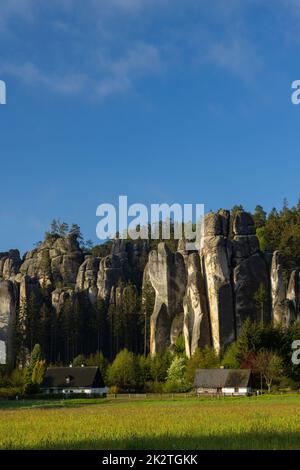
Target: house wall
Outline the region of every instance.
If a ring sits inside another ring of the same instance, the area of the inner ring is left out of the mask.
[[[217,393],[217,389],[201,388],[197,388],[196,391],[199,394],[215,394]]]
[[[238,391],[235,391],[235,388],[223,388],[222,391],[223,394],[227,395],[231,395],[236,394],[234,395],[240,394],[238,395],[243,395],[247,394],[251,392],[251,389],[249,388],[238,388]]]
[[[108,390],[107,387],[103,387],[105,388],[78,388],[70,389],[72,388],[61,389],[55,388],[57,389],[46,389],[43,391],[47,394],[51,394],[49,393],[56,394],[62,394],[62,393],[67,395],[72,394],[77,394],[82,393],[87,395],[100,394],[106,394]]]
[[[235,392],[235,388],[222,388],[222,390],[218,392],[218,390],[216,389],[202,388],[197,388],[196,391],[197,394],[211,394],[215,395],[218,393],[231,396],[234,395],[246,395],[252,391],[251,388],[242,388],[242,387],[238,389],[238,392]]]

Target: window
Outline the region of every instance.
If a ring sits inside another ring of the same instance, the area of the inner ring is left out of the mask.
[[[239,393],[239,388],[237,387],[235,387],[234,391],[235,393]]]

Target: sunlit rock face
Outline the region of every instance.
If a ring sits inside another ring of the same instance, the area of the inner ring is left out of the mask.
[[[10,281],[0,281],[0,331],[1,353],[1,359],[2,363],[9,365],[13,364],[14,355],[13,346],[13,328],[16,316],[16,309],[18,294],[18,290],[17,285]]]
[[[186,351],[187,357],[191,357],[195,352],[198,347],[203,347],[211,344],[211,335],[209,318],[205,286],[205,280],[202,271],[200,261],[200,257],[198,253],[193,253],[188,256],[187,265],[187,270],[188,274],[186,291],[183,303],[184,311],[184,325],[183,330],[184,334]]]
[[[20,254],[18,250],[10,250],[9,252],[1,253],[0,254],[0,281],[3,280],[14,280],[18,273],[20,268],[21,262]]]
[[[37,279],[41,286],[51,286],[53,284],[61,283],[71,287],[75,287],[78,271],[84,259],[83,253],[77,241],[74,237],[70,236],[64,238],[55,236],[52,239],[46,240],[37,248],[26,253],[24,260],[20,268],[20,273]]]
[[[183,298],[185,294],[186,284],[186,276],[185,265],[183,257],[179,252],[172,253],[165,243],[160,243],[157,250],[150,251],[148,263],[146,267],[146,274],[144,277],[144,282],[150,282],[151,285],[155,292],[155,303],[153,312],[151,318],[151,332],[150,349],[152,354],[160,351],[171,345],[174,345],[178,337],[183,331],[183,322],[184,318],[183,307]]]
[[[233,295],[231,281],[231,256],[232,248],[231,243],[228,237],[229,229],[229,213],[226,211],[220,211],[217,213],[209,213],[205,218],[205,231],[204,235],[203,246],[200,253],[202,262],[203,272],[205,276],[207,300],[208,304],[212,339],[212,345],[218,353],[235,339],[235,332],[233,302]]]
[[[272,311],[272,321],[275,326],[286,324],[286,289],[281,259],[279,251],[275,251],[272,258],[271,273],[271,289]]]

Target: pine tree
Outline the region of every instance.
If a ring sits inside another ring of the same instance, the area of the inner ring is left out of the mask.
[[[33,374],[36,364],[42,360],[41,355],[41,348],[39,344],[36,344],[32,350],[29,363],[25,370],[24,383],[24,391],[26,394],[35,392],[36,390],[35,384],[33,381]]]
[[[255,208],[254,212],[253,217],[255,224],[256,228],[260,228],[264,226],[266,223],[267,218],[267,214],[266,213],[261,205],[257,205]]]

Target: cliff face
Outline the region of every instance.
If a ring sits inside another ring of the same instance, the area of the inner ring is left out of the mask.
[[[95,305],[98,299],[109,304],[113,297],[115,303],[123,302],[119,282],[134,281],[138,290],[145,290],[149,285],[156,296],[150,322],[150,350],[153,354],[166,348],[174,347],[178,337],[183,334],[188,357],[198,348],[208,345],[220,351],[228,346],[239,334],[244,322],[249,317],[252,321],[287,325],[292,321],[298,321],[300,305],[299,270],[292,271],[287,287],[284,279],[279,253],[275,252],[271,261],[260,251],[252,218],[247,212],[239,211],[231,224],[233,234],[230,238],[230,216],[228,211],[222,210],[216,213],[208,213],[205,218],[205,231],[202,247],[199,252],[186,253],[183,242],[179,242],[177,252],[171,252],[165,243],[160,243],[156,249],[149,252],[149,245],[119,240],[114,240],[110,255],[99,258],[83,252],[74,236],[61,237],[57,236],[49,237],[40,246],[29,252],[21,259],[18,250],[0,253],[0,331],[1,351],[5,345],[7,363],[13,361],[13,329],[17,313],[33,292],[47,292],[55,315],[59,316],[67,300],[72,305],[83,292],[90,304]],[[142,273],[141,262],[144,258],[148,259]],[[138,285],[143,276],[142,286]]]

